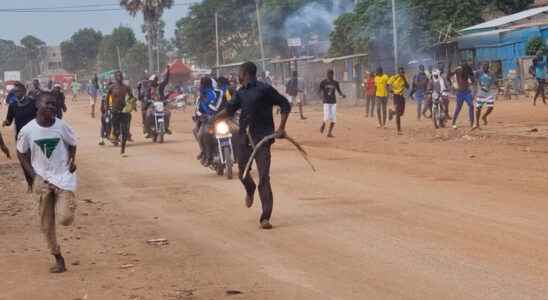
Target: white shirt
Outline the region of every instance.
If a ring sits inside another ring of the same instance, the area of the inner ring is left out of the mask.
[[[23,153],[30,151],[32,166],[37,175],[60,189],[68,191],[75,191],[77,186],[77,181],[76,174],[70,172],[68,162],[69,155],[68,146],[76,146],[77,141],[76,136],[72,128],[64,121],[56,118],[54,124],[50,127],[41,127],[35,119],[22,128],[18,136],[17,147],[18,152]]]

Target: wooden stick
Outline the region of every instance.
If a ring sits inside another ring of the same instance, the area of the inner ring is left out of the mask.
[[[242,177],[242,179],[247,177],[249,171],[251,167],[252,163],[259,148],[263,146],[266,143],[272,140],[276,139],[277,134],[272,134],[263,138],[260,142],[256,144],[243,172]],[[309,159],[308,156],[307,152],[303,149],[301,145],[292,138],[286,135],[285,138],[287,140],[295,146],[299,152],[310,166],[312,168],[313,172],[316,172],[316,169]]]

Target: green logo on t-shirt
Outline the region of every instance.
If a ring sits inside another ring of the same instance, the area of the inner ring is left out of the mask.
[[[43,153],[49,159],[57,146],[60,140],[60,138],[49,138],[45,139],[35,140],[35,144],[39,146]]]

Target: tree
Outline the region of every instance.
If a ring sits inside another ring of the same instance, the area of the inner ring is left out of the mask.
[[[488,5],[490,1],[482,0],[465,0],[453,1],[431,0],[398,0],[396,10],[398,40],[401,47],[398,55],[404,58],[419,58],[428,48],[446,37],[450,38],[457,30],[483,21],[481,17],[482,9]],[[382,0],[362,0],[356,6],[351,17],[344,15],[335,23],[340,27],[335,30],[330,37],[332,44],[332,53],[340,53],[341,49],[337,48],[342,39],[341,35],[349,35],[352,41],[342,41],[346,45],[357,46],[362,45],[366,40],[369,49],[377,49],[378,54],[385,56],[390,52],[382,49],[393,49],[392,35],[393,37],[391,6],[390,1]]]
[[[148,61],[147,50],[147,46],[141,42],[137,42],[128,50],[123,59],[126,73],[129,77],[128,79],[134,82],[140,81],[146,73],[147,59]]]
[[[98,51],[99,53],[99,47],[103,38],[102,33],[91,28],[85,28],[79,30],[72,35],[70,39],[61,43],[61,51],[63,59],[63,68],[69,71],[74,72],[85,70],[89,72],[93,72],[96,66]]]
[[[146,38],[148,49],[148,60],[149,70],[154,70],[154,66],[153,47],[158,45],[157,33],[159,30],[159,23],[165,9],[170,9],[173,5],[175,0],[120,0],[120,6],[126,9],[131,16],[135,16],[139,13],[142,13],[146,30],[145,38]]]
[[[100,65],[103,71],[115,69],[119,69],[118,53],[120,55],[120,59],[126,55],[129,49],[133,47],[137,42],[134,32],[130,27],[120,26],[113,29],[112,33],[103,37],[102,41],[99,48],[99,55]]]
[[[26,79],[31,78],[30,70],[25,68],[27,61],[27,59],[20,53],[24,53],[24,48],[16,45],[13,41],[0,39],[0,72],[0,76],[3,76],[3,71],[16,70],[23,71],[22,76]]]
[[[41,50],[46,44],[45,42],[31,35],[28,35],[21,39],[21,44],[24,48],[25,57],[27,58],[30,66],[31,71],[31,76],[33,77],[38,74],[40,70],[39,67],[39,62],[41,55]]]
[[[534,56],[539,50],[543,52],[546,52],[546,47],[542,38],[540,37],[535,37],[531,39],[527,43],[526,47],[526,51],[527,55]]]
[[[521,11],[527,8],[536,1],[532,0],[496,0],[496,6],[502,11],[507,14],[513,14]]]

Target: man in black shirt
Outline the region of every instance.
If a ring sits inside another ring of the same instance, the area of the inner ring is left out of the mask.
[[[327,137],[331,138],[334,137],[332,133],[336,122],[336,92],[338,92],[343,98],[347,98],[342,92],[338,81],[334,80],[334,74],[333,70],[327,70],[327,79],[323,80],[320,84],[320,92],[323,96],[324,110],[324,120],[321,126],[320,130],[323,135],[325,128],[327,122],[330,122],[330,125]]]
[[[40,83],[38,79],[34,79],[32,83],[32,90],[30,90],[27,95],[35,99],[39,99],[38,98],[43,91],[41,88]]]
[[[238,146],[240,178],[246,190],[245,206],[252,207],[254,195],[257,186],[249,174],[244,178],[242,178],[244,170],[253,150],[252,146],[267,136],[276,133],[277,139],[286,137],[285,127],[291,108],[289,101],[269,85],[258,81],[256,76],[257,68],[253,62],[246,62],[239,69],[239,80],[242,87],[236,94],[233,100],[228,103],[226,108],[215,117],[214,121],[222,120],[234,116],[237,110],[241,110],[239,125],[241,135],[246,137]],[[270,181],[271,147],[273,141],[258,149],[255,158],[259,174],[259,194],[262,205],[262,214],[260,218],[261,229],[271,229],[270,218],[272,213],[273,199]],[[280,106],[281,120],[277,131],[274,131],[273,106]],[[248,129],[251,140],[246,136]]]
[[[58,84],[56,84],[53,89],[51,93],[55,97],[56,101],[56,109],[57,107],[56,116],[57,118],[62,119],[63,117],[63,113],[67,111],[67,108],[65,100],[65,96],[61,89],[61,86]]]
[[[27,92],[26,87],[20,82],[16,82],[14,85],[14,92],[17,100],[9,105],[7,115],[5,120],[2,126],[9,126],[13,123],[15,123],[15,139],[17,140],[18,135],[21,129],[31,121],[36,118],[37,110],[36,103],[36,99],[26,96]],[[29,188],[29,192],[32,190],[33,178],[32,174],[29,174],[23,167],[23,171]]]

